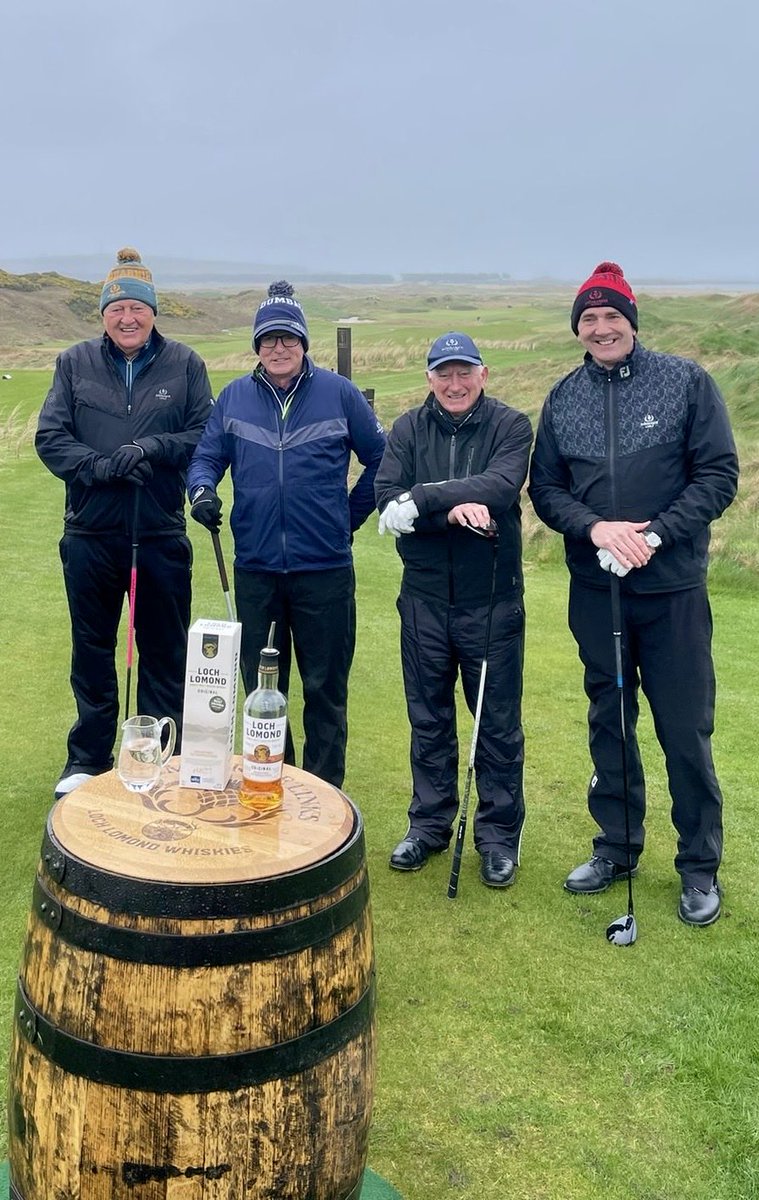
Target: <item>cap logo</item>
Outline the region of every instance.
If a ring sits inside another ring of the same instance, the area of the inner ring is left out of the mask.
[[[123,290],[121,286],[117,281],[111,284],[108,290],[108,294],[112,296],[120,295]]]
[[[588,299],[595,301],[603,299],[603,292],[597,288],[593,288],[588,294]]]
[[[449,338],[445,342],[445,346],[451,348],[460,348],[461,344],[457,338]]]

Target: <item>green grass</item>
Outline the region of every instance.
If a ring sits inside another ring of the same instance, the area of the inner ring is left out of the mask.
[[[717,926],[697,932],[676,921],[678,882],[672,864],[675,847],[663,766],[646,707],[639,731],[649,786],[648,843],[635,889],[640,941],[631,949],[614,949],[604,941],[605,925],[627,907],[624,887],[598,897],[571,898],[560,887],[567,870],[587,856],[593,831],[584,800],[589,773],[580,665],[566,623],[567,580],[556,538],[538,534],[529,541],[526,569],[528,623],[525,698],[527,823],[516,886],[503,894],[481,887],[470,839],[465,854],[458,900],[445,896],[451,856],[435,857],[419,875],[404,876],[387,869],[388,854],[405,828],[409,792],[408,735],[398,653],[398,560],[392,540],[377,538],[375,517],[356,537],[359,627],[351,690],[349,760],[345,787],[365,817],[378,971],[379,1062],[369,1164],[413,1200],[759,1200],[759,1048],[755,1013],[759,986],[758,889],[755,842],[759,730],[757,690],[756,429],[749,400],[757,359],[725,350],[717,365],[735,391],[726,389],[749,474],[745,493],[716,529],[712,591],[719,694],[715,755],[726,802],[725,912]],[[0,527],[4,552],[3,602],[0,619],[4,669],[4,719],[0,728],[5,833],[0,893],[5,928],[0,956],[0,1039],[7,1046],[13,993],[40,840],[74,711],[68,687],[69,630],[57,551],[63,487],[42,468],[22,433],[0,438]],[[561,310],[539,305],[514,315],[514,328],[534,325],[539,350],[493,350],[495,374],[534,413],[549,382],[577,359]],[[372,369],[382,418],[422,395],[420,354],[450,314],[405,312],[397,334],[389,311],[371,328],[377,344],[387,340],[409,355],[398,367]],[[680,300],[652,302],[662,340],[689,339],[731,301]],[[0,388],[0,430],[17,407],[14,429],[35,412],[49,384],[49,369],[19,368]],[[209,538],[195,527],[195,616],[224,616],[224,606]],[[230,353],[246,354],[247,330],[199,341],[218,383],[226,372],[212,364]],[[472,720],[461,712],[462,776]],[[329,325],[314,320],[315,345],[328,347]],[[512,342],[506,309],[503,329],[496,320],[493,341]],[[473,313],[458,309],[456,323],[475,332]],[[297,733],[299,700],[295,688],[290,699]],[[370,326],[354,328],[355,346]],[[485,327],[493,314],[477,309]],[[225,529],[227,564],[233,556]]]

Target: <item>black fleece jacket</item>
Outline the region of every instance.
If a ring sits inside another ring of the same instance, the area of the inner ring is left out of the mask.
[[[414,533],[400,536],[396,545],[404,565],[403,586],[405,590],[459,607],[488,603],[492,578],[493,548],[490,542],[446,521],[449,510],[462,503],[485,504],[499,527],[496,597],[503,598],[522,594],[520,491],[526,477],[532,433],[529,419],[522,413],[483,393],[465,419],[455,423],[430,394],[423,405],[402,415],[394,424],[374,485],[379,512],[405,491],[410,491],[419,511]]]
[[[184,532],[184,493],[187,468],[211,409],[212,391],[203,360],[189,347],[163,337],[154,329],[152,335],[154,352],[128,388],[116,364],[108,335],[74,345],[58,356],[52,385],[40,414],[35,443],[37,453],[49,470],[66,483],[65,532],[102,536],[130,532],[134,487],[124,482],[97,483],[93,473],[97,458],[109,457],[119,446],[139,440],[153,469],[152,479],[140,492],[140,537]]]
[[[531,466],[529,494],[538,516],[550,527],[564,534],[566,559],[571,574],[590,586],[609,587],[609,576],[599,565],[589,529],[599,520],[648,521],[663,543],[645,567],[630,571],[622,580],[624,589],[642,593],[686,589],[704,582],[708,564],[709,525],[729,506],[737,491],[738,460],[725,403],[714,381],[696,362],[647,350],[637,342],[626,360],[607,372],[586,355],[584,364],[554,385],[543,407]]]

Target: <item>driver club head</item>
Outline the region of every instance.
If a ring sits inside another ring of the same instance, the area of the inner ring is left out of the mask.
[[[618,918],[607,927],[606,934],[607,939],[612,945],[623,946],[632,945],[637,940],[637,926],[635,918],[631,913]]]
[[[492,518],[487,526],[480,527],[473,525],[468,522],[465,526],[468,530],[478,535],[487,539],[493,539],[498,537],[498,525]]]

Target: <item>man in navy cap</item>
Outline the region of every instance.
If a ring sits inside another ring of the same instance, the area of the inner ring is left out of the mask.
[[[235,380],[222,390],[187,476],[192,516],[212,531],[220,525],[221,501],[214,489],[229,467],[235,496],[230,521],[235,543],[235,601],[242,628],[241,672],[248,692],[256,686],[259,657],[272,621],[276,622],[275,644],[280,652],[279,688],[287,695],[293,647],[303,686],[304,769],[339,787],[345,774],[348,682],[355,644],[355,582],[351,551],[352,536],[374,509],[373,480],[385,446],[385,434],[360,390],[347,379],[314,365],[308,354],[309,338],[305,315],[289,283],[273,283],[253,318],[253,347],[260,360],[253,373]],[[348,475],[352,451],[365,468],[349,492]],[[294,747],[288,725],[285,762],[295,763]]]
[[[447,848],[458,805],[458,745],[456,729],[455,685],[459,672],[467,704],[474,714],[490,614],[488,664],[475,759],[478,805],[474,823],[475,844],[481,856],[480,878],[488,886],[502,888],[514,883],[524,817],[521,705],[524,625],[520,493],[526,476],[532,433],[528,417],[483,392],[489,373],[472,338],[452,331],[434,341],[427,359],[430,392],[424,404],[402,415],[393,426],[375,484],[380,532],[395,536],[404,568],[398,606],[401,619],[401,656],[411,736],[412,795],[408,831],[391,855],[390,866],[403,872],[421,869],[431,854]]]

